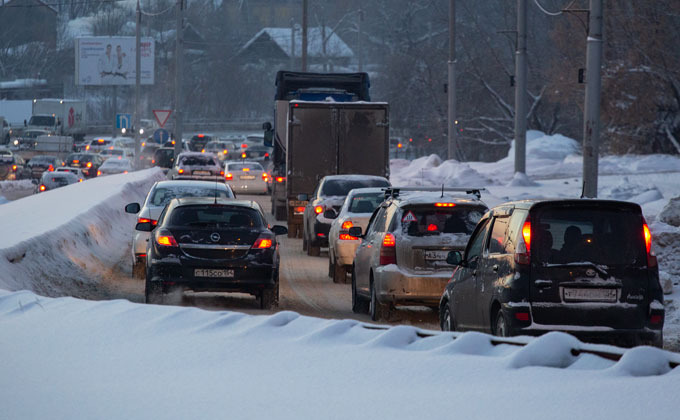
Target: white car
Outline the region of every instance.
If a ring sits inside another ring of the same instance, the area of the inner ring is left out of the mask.
[[[346,276],[351,270],[357,248],[362,240],[352,237],[348,232],[351,227],[361,227],[364,232],[374,210],[383,202],[386,188],[358,188],[350,191],[336,218],[332,222],[328,237],[329,243],[329,275],[335,283],[342,283],[346,281]]]
[[[168,173],[169,178],[175,180],[191,179],[196,180],[207,180],[224,182],[224,171],[219,161],[215,155],[211,153],[191,152],[183,152],[177,158],[173,167]]]
[[[98,153],[113,146],[113,139],[109,137],[105,137],[101,138],[96,138],[85,144],[83,152]]]
[[[268,192],[267,181],[268,176],[263,167],[258,162],[252,162],[247,161],[243,162],[227,162],[225,165],[225,181],[230,184],[233,190],[243,193],[265,194]]]
[[[126,212],[138,215],[138,223],[146,223],[150,222],[155,225],[160,215],[168,202],[174,198],[195,197],[201,197],[234,198],[234,194],[230,187],[224,183],[208,181],[179,180],[155,182],[147,196],[142,207],[137,203],[130,203],[125,208]],[[133,272],[133,277],[144,278],[145,272],[147,243],[150,236],[150,232],[135,231],[133,238],[132,250]]]
[[[110,148],[101,151],[99,154],[105,161],[111,158],[118,158],[129,157],[127,156],[126,155],[126,151],[123,149],[110,147]]]
[[[63,166],[65,167],[59,167],[55,168],[55,172],[69,172],[77,176],[79,181],[79,182],[83,182],[86,178],[85,174],[83,173],[81,168],[75,167],[69,167]]]
[[[114,174],[127,173],[133,171],[132,164],[130,160],[125,158],[112,158],[106,160],[99,168],[97,176],[101,176]]]

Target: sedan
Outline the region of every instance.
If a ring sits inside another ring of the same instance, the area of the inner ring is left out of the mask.
[[[44,172],[36,189],[36,193],[44,192],[50,190],[58,188],[75,183],[79,182],[79,178],[75,174],[68,172]]]
[[[68,156],[65,161],[65,166],[77,168],[81,168],[84,175],[88,178],[92,178],[97,176],[97,172],[104,160],[96,153],[73,153]]]
[[[55,156],[45,155],[41,155],[31,158],[27,164],[27,166],[31,171],[33,179],[40,179],[44,172],[54,172],[55,168],[62,166],[63,162]]]
[[[139,222],[135,228],[139,231],[152,232],[147,248],[145,295],[146,303],[164,303],[168,294],[176,295],[187,290],[199,292],[235,292],[248,293],[257,297],[261,308],[269,310],[277,306],[279,297],[279,253],[276,235],[286,234],[287,230],[285,226],[273,226],[270,230],[260,205],[251,201],[217,200],[209,198],[192,198],[188,199],[175,199],[170,202],[155,226],[150,222]]]
[[[268,191],[267,180],[268,176],[261,165],[255,162],[235,162],[233,163],[226,163],[225,168],[226,173],[225,178],[226,182],[229,183],[234,190],[245,193],[266,194]]]
[[[175,180],[189,179],[200,180],[208,180],[225,182],[224,171],[217,158],[212,154],[197,152],[185,152],[180,154],[175,162],[173,167],[168,173],[169,178]]]
[[[124,173],[128,173],[133,171],[132,164],[129,159],[117,158],[112,158],[105,161],[99,169],[98,176],[103,175],[108,175]]]

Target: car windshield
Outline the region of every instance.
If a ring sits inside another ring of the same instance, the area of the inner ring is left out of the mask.
[[[155,188],[149,202],[150,205],[157,206],[165,206],[168,202],[174,198],[201,197],[215,197],[216,194],[218,198],[233,198],[233,195],[226,187],[222,188],[209,187],[191,186],[173,186],[171,187],[159,187]]]
[[[256,163],[240,163],[236,164],[229,164],[227,168],[231,171],[243,170],[245,169],[255,171],[262,171],[263,169],[261,165]]]
[[[441,233],[460,233],[468,235],[472,233],[474,229],[486,210],[486,207],[473,206],[436,207],[435,204],[408,207],[404,208],[401,215],[401,224],[404,234],[411,236],[437,235]]]
[[[174,226],[210,227],[227,228],[258,228],[262,226],[261,220],[257,211],[249,208],[232,206],[224,206],[204,205],[202,206],[184,206],[175,208],[170,217],[169,225]]]
[[[359,214],[371,213],[381,204],[384,199],[384,193],[381,192],[377,193],[367,193],[357,194],[351,197],[351,202],[349,205],[348,211],[351,213],[361,213]]]
[[[352,189],[376,187],[385,187],[389,186],[389,182],[384,179],[370,179],[363,179],[365,180],[357,179],[334,179],[324,182],[321,193],[322,196],[346,196]]]
[[[194,155],[190,156],[185,156],[180,159],[180,164],[186,166],[216,166],[215,160],[209,156]]]
[[[536,240],[531,245],[537,261],[550,264],[566,264],[580,262],[590,262],[603,265],[640,265],[646,263],[645,247],[641,216],[627,209],[584,207],[556,207],[539,212],[535,223],[532,222],[532,235]]]
[[[30,125],[45,126],[51,126],[55,125],[55,117],[49,116],[32,116],[30,119]]]

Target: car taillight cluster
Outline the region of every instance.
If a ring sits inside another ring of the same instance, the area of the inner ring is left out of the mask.
[[[267,234],[261,234],[257,239],[254,244],[253,243],[252,249],[267,249],[271,248],[275,244],[274,239],[271,235]]]
[[[652,249],[652,238],[650,230],[645,220],[643,224],[643,232],[646,250],[647,257],[648,267],[656,267],[658,263],[655,253]]]
[[[390,233],[386,233],[383,239],[382,244],[380,249],[380,253],[379,264],[381,265],[396,264],[396,240],[394,235]]]
[[[228,173],[225,175],[225,179],[228,180],[233,180],[233,175],[232,173]]]
[[[40,191],[44,191],[46,190],[46,186],[44,185],[40,185],[39,188]]]
[[[156,242],[159,246],[168,247],[178,247],[178,243],[176,241],[174,237],[170,232],[166,231],[159,231],[156,235]]]
[[[49,172],[53,172],[54,170],[54,168],[52,164],[51,163],[48,167],[47,171]]]
[[[137,224],[138,223],[150,223],[154,226],[158,225],[157,224],[157,220],[150,219],[146,218],[138,218]]]
[[[178,169],[178,173],[181,174],[185,173],[184,172],[184,169],[180,169],[182,168]]]
[[[314,207],[314,211],[316,214],[320,214],[324,212],[324,207],[320,205],[318,205]]]
[[[16,171],[17,169],[17,165],[12,165],[12,171]]]
[[[286,178],[284,177],[282,177],[278,176],[280,177],[276,177],[276,181],[277,183],[281,183],[285,182]]]
[[[531,222],[528,218],[524,223],[522,227],[521,235],[522,239],[518,244],[514,256],[515,263],[527,265],[530,264],[531,226]]]
[[[354,226],[353,222],[348,220],[342,223],[341,228],[339,235],[339,239],[342,240],[356,240],[359,238],[349,235],[349,233],[348,232],[350,228]]]
[[[267,173],[263,172],[262,175],[263,182],[264,180],[265,182],[268,180],[268,176]]]

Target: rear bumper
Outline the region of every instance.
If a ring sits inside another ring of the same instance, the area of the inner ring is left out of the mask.
[[[315,220],[312,226],[312,232],[310,232],[310,241],[312,246],[323,247],[328,247],[329,242],[328,237],[331,226],[331,224],[323,223]]]
[[[228,181],[227,182],[235,192],[246,193],[250,192],[255,193],[268,193],[267,184],[265,181],[256,181]]]
[[[336,264],[347,266],[351,266],[353,263],[355,254],[358,247],[360,243],[360,240],[341,240],[337,238],[332,238],[333,243],[334,255]]]
[[[431,274],[426,274],[410,272],[403,270],[396,265],[388,265],[377,268],[374,272],[374,285],[376,292],[377,299],[382,303],[391,303],[395,305],[410,306],[417,306],[421,305],[430,306],[438,306],[442,295],[446,285],[452,276],[452,272],[431,272]]]

